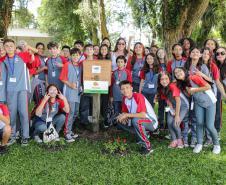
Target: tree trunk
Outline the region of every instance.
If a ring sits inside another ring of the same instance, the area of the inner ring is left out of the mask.
[[[188,4],[173,6],[169,4],[173,1],[163,0],[163,14],[162,12],[163,20],[163,39],[165,46],[165,48],[169,56],[171,53],[171,48],[174,43],[177,43],[180,38],[184,37],[188,37],[190,36],[192,31],[196,25],[202,17],[208,6],[209,2],[209,0],[190,0]],[[171,12],[175,16],[175,12],[177,12],[176,17],[172,19]]]
[[[14,0],[0,0],[1,4],[0,5],[0,16],[1,14],[0,21],[0,38],[4,38],[7,37],[7,31],[11,21],[12,12],[12,8],[14,3]]]
[[[104,0],[98,0],[99,14],[100,29],[101,31],[102,39],[105,37],[109,37],[109,35],[106,24],[106,18],[105,11]]]

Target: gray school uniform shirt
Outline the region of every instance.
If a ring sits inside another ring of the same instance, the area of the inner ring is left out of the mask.
[[[48,79],[48,84],[55,84],[60,90],[61,92],[63,89],[63,83],[59,78],[62,68],[63,67],[58,67],[57,64],[62,64],[66,63],[66,60],[61,57],[57,56],[59,57],[53,58],[49,58],[46,63],[46,64],[48,68],[48,75],[47,73]]]
[[[7,92],[13,92],[26,91],[30,92],[31,90],[29,73],[26,63],[28,63],[31,61],[31,57],[30,53],[26,52],[20,52],[20,53],[13,55],[15,56],[11,58],[7,56],[5,58],[4,63],[6,67],[7,71],[6,88]]]
[[[75,83],[77,86],[76,90],[71,88],[65,84],[64,85],[63,89],[63,93],[69,102],[75,102],[80,103],[80,98],[81,80],[81,67],[80,65],[76,66],[71,63],[67,62],[69,63],[64,64],[64,66],[60,75],[60,80],[65,80],[70,82],[71,83]]]
[[[41,62],[40,66],[38,67],[44,67],[46,65],[45,61],[45,57],[41,56],[39,56],[39,58]],[[42,72],[38,74],[38,79],[44,81],[45,81],[45,74],[46,73]]]

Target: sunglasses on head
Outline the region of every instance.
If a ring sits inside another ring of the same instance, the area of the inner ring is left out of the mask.
[[[223,57],[225,54],[225,52],[223,51],[221,52],[216,52],[216,56],[222,55]]]

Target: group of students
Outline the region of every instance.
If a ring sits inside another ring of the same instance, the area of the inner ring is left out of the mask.
[[[0,135],[2,142],[0,149],[0,153],[5,153],[7,150],[6,146],[14,144],[19,134],[23,146],[28,145],[29,138],[33,138],[37,143],[43,143],[42,135],[47,129],[49,122],[53,123],[55,128],[58,133],[62,131],[67,142],[74,142],[78,136],[74,131],[75,120],[79,117],[81,124],[86,125],[90,123],[89,118],[92,114],[92,96],[83,92],[83,63],[90,60],[112,60],[112,78],[108,94],[101,95],[101,113],[104,119],[107,117],[106,112],[109,103],[113,104],[118,129],[122,129],[136,135],[138,142],[141,146],[141,153],[147,155],[153,151],[149,140],[149,133],[161,129],[168,128],[171,141],[168,147],[175,148],[194,147],[193,152],[198,153],[202,151],[204,135],[206,140],[204,146],[213,144],[213,153],[218,154],[222,151],[219,143],[222,118],[222,99],[226,97],[225,91],[226,81],[226,48],[221,46],[213,39],[206,40],[202,49],[197,48],[193,40],[189,38],[184,38],[172,46],[172,60],[167,61],[167,54],[163,48],[159,48],[155,45],[145,48],[141,42],[136,42],[132,51],[130,47],[132,38],[131,36],[127,46],[125,38],[118,38],[114,50],[111,49],[111,41],[107,38],[103,39],[100,46],[90,44],[84,45],[83,41],[76,41],[73,48],[65,45],[60,51],[56,42],[50,42],[47,46],[49,53],[49,57],[44,56],[45,44],[37,43],[35,49],[23,41],[19,42],[17,47],[13,40],[5,39],[0,45]],[[35,108],[29,113],[28,104],[34,100]],[[158,115],[154,111],[154,106],[158,101]],[[191,129],[191,140],[189,143],[189,135]]]

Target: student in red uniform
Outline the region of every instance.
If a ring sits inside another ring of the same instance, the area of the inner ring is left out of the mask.
[[[172,47],[172,51],[173,59],[169,61],[168,60],[167,67],[167,72],[171,75],[172,79],[173,80],[174,80],[174,76],[172,74],[173,70],[177,67],[183,67],[185,65],[186,59],[182,57],[183,51],[183,49],[181,45],[179,44],[174,44]]]
[[[76,48],[72,48],[70,52],[71,57],[71,61],[64,65],[60,75],[60,79],[64,84],[63,94],[66,97],[69,104],[70,110],[68,117],[68,120],[66,120],[65,125],[64,133],[66,142],[70,143],[75,141],[74,139],[78,137],[78,135],[73,132],[73,125],[75,120],[78,116],[80,100],[81,88],[81,65],[79,65],[79,60],[81,56],[81,51]]]
[[[158,65],[154,55],[150,53],[151,54],[146,55],[145,60],[144,66],[140,73],[141,82],[140,83],[139,93],[142,93],[146,98],[152,106],[154,109],[154,100],[157,92],[157,88],[158,70]]]
[[[2,103],[0,103],[0,138],[1,142],[0,149],[0,154],[3,154],[7,152],[6,144],[7,144],[11,134],[10,119],[9,111],[7,105],[6,105]]]
[[[175,82],[170,82],[170,77],[169,73],[165,72],[159,74],[158,83],[158,90],[159,96],[161,96],[166,101],[168,106],[167,109],[167,122],[171,137],[171,143],[169,144],[169,148],[183,148],[184,146],[182,138],[181,130],[180,125],[183,120],[184,124],[188,125],[188,118],[189,102],[187,98],[180,90],[177,86]],[[184,136],[184,139],[187,143],[187,134],[185,138]]]
[[[16,46],[14,41],[10,39],[6,39],[4,42],[4,47],[6,51],[7,55],[0,59],[0,61],[3,61],[6,66],[7,72],[6,86],[7,100],[7,104],[9,108],[10,114],[10,118],[12,130],[11,138],[8,145],[16,143],[16,123],[17,113],[19,113],[20,123],[21,123],[22,135],[21,144],[24,146],[28,145],[29,131],[28,108],[28,92],[30,92],[30,84],[29,73],[26,64],[33,62],[30,52],[26,51],[26,52],[15,53]],[[27,49],[36,54],[37,50],[27,45]]]
[[[112,74],[111,86],[111,90],[110,90],[113,103],[115,113],[118,114],[121,112],[122,104],[122,96],[119,85],[121,81],[127,80],[131,82],[132,82],[132,79],[131,72],[126,69],[125,70],[126,61],[126,57],[122,55],[117,57],[116,62],[118,67]]]
[[[225,83],[226,79],[226,48],[224,47],[218,47],[215,53],[215,61],[219,69],[220,73],[220,79],[219,77],[220,82],[224,83],[224,87],[226,87]],[[220,88],[218,87],[217,95],[216,112],[215,123],[215,127],[217,130],[219,138],[220,138],[220,132],[222,125],[222,98],[226,98],[225,91],[224,93],[223,88]],[[221,83],[217,82],[218,86],[219,86],[219,84]]]
[[[140,76],[140,72],[142,69],[144,65],[145,55],[145,50],[143,44],[139,42],[137,42],[134,46],[134,52],[133,54],[128,60],[126,68],[130,71],[131,71],[132,75],[132,79],[133,83],[132,82],[133,87],[133,91],[135,92],[139,92],[140,80],[141,82]]]
[[[65,115],[61,112],[69,113],[70,108],[69,107],[66,97],[62,95],[56,85],[52,84],[51,84],[46,88],[46,93],[44,97],[41,101],[38,107],[36,108],[35,113],[35,117],[33,121],[34,127],[34,131],[33,136],[34,134],[34,140],[38,143],[42,143],[42,141],[40,137],[40,133],[41,134],[47,130],[47,128],[48,124],[52,122],[55,127],[58,134],[61,130],[65,122]],[[59,138],[56,139],[59,140]]]
[[[194,153],[200,153],[203,147],[203,130],[205,125],[210,134],[213,141],[214,146],[212,152],[215,154],[219,154],[221,151],[221,149],[216,129],[215,130],[214,124],[216,109],[216,98],[212,90],[210,85],[201,77],[197,75],[188,75],[187,71],[184,68],[178,67],[174,69],[174,74],[177,81],[177,86],[182,90],[186,90],[187,94],[193,95],[194,101],[194,108],[196,116],[197,121],[196,130],[197,140],[197,144],[193,150]]]
[[[46,86],[48,86],[48,84],[54,84],[59,88],[62,93],[63,89],[63,82],[59,80],[59,78],[63,65],[64,64],[68,62],[64,57],[60,56],[59,55],[58,44],[55,42],[52,42],[48,43],[47,47],[51,56],[50,57],[46,62],[46,66],[48,67],[48,72],[46,75]]]
[[[139,140],[139,142],[142,146],[141,150],[141,154],[147,155],[151,153],[153,151],[149,140],[148,139],[147,135],[147,131],[151,131],[151,132],[157,129],[158,125],[158,123],[157,118],[151,105],[150,104],[142,94],[137,93],[133,93],[133,88],[130,82],[126,80],[119,83],[121,91],[122,95],[123,93],[122,108],[122,114],[120,114],[117,118],[117,120],[122,127],[123,128],[124,126],[126,131],[130,128],[134,131],[136,135]],[[132,129],[131,127],[132,124]]]

